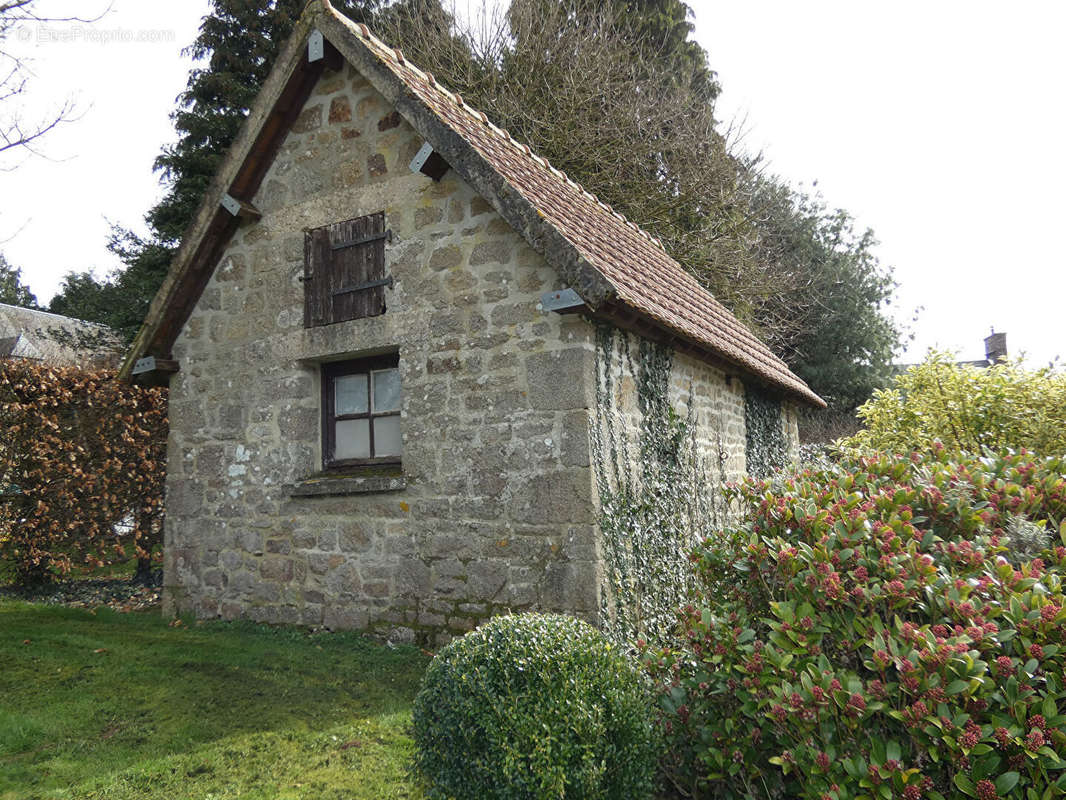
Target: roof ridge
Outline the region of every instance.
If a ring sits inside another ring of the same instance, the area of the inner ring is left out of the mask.
[[[350,27],[354,26],[356,32],[379,50],[381,55],[392,60],[398,65],[410,71],[427,82],[430,86],[439,91],[475,119],[481,122],[495,135],[583,194],[587,198],[615,217],[634,232],[654,245],[668,255],[665,247],[660,239],[626,217],[548,161],[546,157],[536,154],[528,144],[519,142],[505,129],[500,128],[491,122],[485,112],[473,108],[463,100],[460,94],[449,89],[438,81],[432,73],[423,70],[404,58],[401,49],[392,47],[376,36],[365,23],[352,23],[345,18]]]
[[[0,303],[0,311],[9,309],[38,316],[44,316],[66,321],[75,322],[83,325],[104,328],[110,330],[110,327],[105,324],[82,319],[39,309],[29,308],[12,304]]]

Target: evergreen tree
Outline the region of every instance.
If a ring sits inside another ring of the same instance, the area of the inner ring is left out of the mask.
[[[794,277],[794,307],[802,314],[792,336],[779,339],[780,354],[792,369],[836,410],[851,412],[891,379],[891,363],[898,350],[901,333],[886,311],[895,288],[891,269],[881,264],[874,252],[877,242],[872,230],[856,232],[852,216],[842,209],[830,210],[820,196],[793,189],[777,178],[756,176],[750,200],[759,235],[755,246],[760,260],[774,259]],[[757,313],[766,318],[774,313],[772,309],[760,309]]]
[[[38,308],[36,296],[30,290],[21,280],[21,269],[10,264],[2,253],[0,253],[0,303],[34,309]]]
[[[610,17],[620,23],[615,31],[630,40],[636,51],[654,56],[656,62],[667,67],[681,79],[689,81],[693,92],[703,100],[712,103],[721,91],[716,76],[709,66],[707,53],[698,43],[688,38],[695,28],[689,19],[693,16],[692,8],[680,0],[610,0]],[[571,19],[578,23],[601,18],[603,3],[599,0],[567,0]]]

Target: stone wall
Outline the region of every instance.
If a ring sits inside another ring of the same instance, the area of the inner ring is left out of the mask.
[[[541,292],[560,287],[553,270],[452,171],[437,184],[406,166],[423,141],[353,69],[323,75],[253,200],[264,216],[235,235],[173,349],[181,370],[172,378],[164,603],[170,612],[375,630],[396,639],[438,642],[503,609],[564,609],[593,619],[598,607],[599,567],[588,441],[594,354],[594,328],[581,318],[542,313],[536,305]],[[321,467],[319,365],[326,360],[398,350],[403,386],[404,477],[373,493],[357,493],[351,482],[319,483],[315,491],[350,493],[300,497],[293,489]],[[383,316],[303,329],[303,230],[383,210],[394,237],[386,252],[386,271],[395,278]]]
[[[669,360],[668,390],[664,400],[690,428],[695,453],[707,475],[721,483],[740,480],[745,474],[744,388],[741,381],[704,362],[682,353],[672,353]],[[603,327],[597,342],[597,401],[593,435],[599,428],[598,445],[603,457],[594,460],[595,477],[613,487],[617,486],[622,471],[632,480],[639,481],[643,470],[639,443],[647,414],[641,399],[642,370],[649,367],[648,353],[656,347],[645,338],[613,328]]]
[[[604,566],[601,594],[601,623],[621,639],[645,638],[654,640],[673,627],[676,610],[683,602],[692,574],[687,552],[698,540],[726,521],[728,511],[721,490],[726,482],[742,479],[745,471],[745,409],[743,384],[707,363],[610,326],[600,326],[597,337],[595,409],[591,423],[593,469]]]

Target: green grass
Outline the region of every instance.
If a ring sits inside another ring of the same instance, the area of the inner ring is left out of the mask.
[[[118,614],[103,608],[94,613],[54,606],[0,601],[0,800],[43,798],[168,798],[215,800],[273,798],[421,798],[406,772],[413,750],[409,730],[411,704],[426,663],[425,657],[415,648],[390,649],[355,634],[311,634],[303,630],[231,622],[171,627],[156,614]]]

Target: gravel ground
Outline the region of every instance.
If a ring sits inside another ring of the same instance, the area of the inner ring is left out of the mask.
[[[159,606],[161,594],[161,571],[156,571],[152,577],[151,585],[136,583],[128,579],[102,579],[65,581],[33,587],[0,586],[0,598],[66,605],[72,607],[93,609],[104,605],[118,612],[129,612],[149,610]]]

